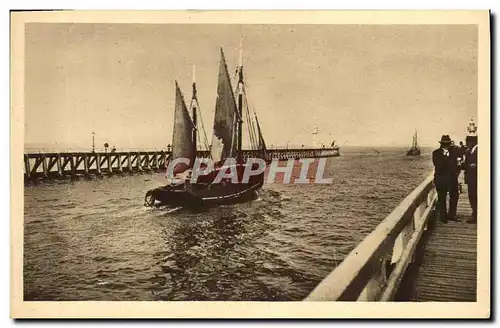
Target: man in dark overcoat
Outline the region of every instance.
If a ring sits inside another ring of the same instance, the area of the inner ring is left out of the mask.
[[[456,216],[459,192],[458,183],[458,175],[460,171],[457,159],[460,156],[457,153],[457,147],[451,147],[452,141],[449,135],[443,135],[440,141],[440,147],[432,152],[432,158],[435,169],[434,178],[434,182],[438,195],[438,207],[440,220],[445,223],[449,221],[458,221],[457,214]],[[447,193],[450,197],[449,211],[447,211]]]
[[[464,170],[465,180],[466,185],[467,183],[469,200],[472,211],[472,217],[466,222],[471,223],[477,223],[477,159],[478,151],[477,136],[467,136],[466,138],[467,150],[465,155],[465,159],[463,167]]]

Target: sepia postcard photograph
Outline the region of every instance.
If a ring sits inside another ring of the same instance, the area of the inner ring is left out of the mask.
[[[11,318],[489,318],[491,314],[490,119],[490,12],[474,11],[11,11]]]

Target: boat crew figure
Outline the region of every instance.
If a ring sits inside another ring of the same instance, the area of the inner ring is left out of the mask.
[[[472,217],[466,222],[471,223],[477,223],[477,157],[478,151],[477,136],[466,136],[467,151],[465,157],[465,161],[463,166],[466,185],[467,183],[469,200],[472,211]]]
[[[438,205],[440,220],[445,223],[449,220],[452,221],[459,221],[456,215],[459,192],[458,179],[459,168],[457,160],[456,147],[451,147],[452,143],[451,138],[447,135],[443,135],[440,141],[440,148],[433,151],[432,158],[435,169],[434,178],[434,182],[438,195]],[[447,211],[447,206],[446,202],[447,194],[450,195],[449,211]]]

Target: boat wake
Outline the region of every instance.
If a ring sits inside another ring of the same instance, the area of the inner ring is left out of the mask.
[[[289,195],[284,195],[282,194],[280,198],[281,201],[288,201],[292,200],[292,197],[288,196]]]
[[[164,213],[168,214],[176,212],[180,210],[181,209],[183,208],[180,206],[177,207],[169,209],[166,209],[168,210]]]

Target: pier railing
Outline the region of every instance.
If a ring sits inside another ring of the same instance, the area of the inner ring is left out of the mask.
[[[433,183],[433,175],[430,175],[415,189],[349,254],[334,271],[327,276],[310,294],[304,301],[390,301],[394,299],[409,265],[414,261],[418,244],[422,237],[435,207],[437,196]]]

